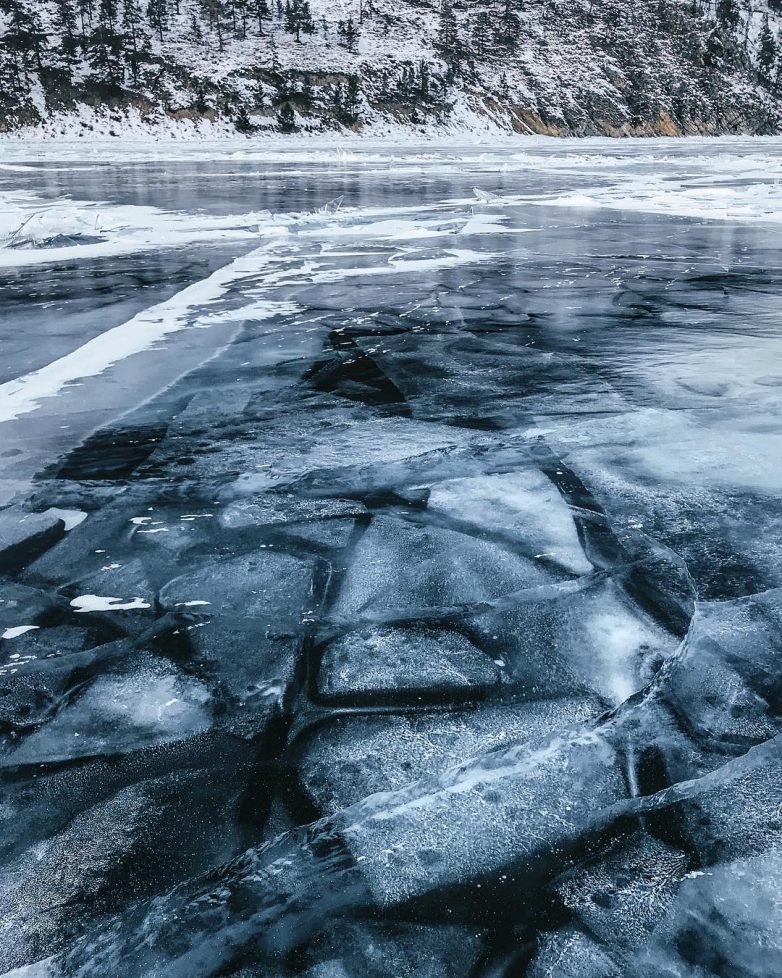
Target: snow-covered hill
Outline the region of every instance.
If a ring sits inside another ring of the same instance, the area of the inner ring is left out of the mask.
[[[356,130],[376,135],[402,128],[431,132],[535,132],[556,135],[674,135],[682,133],[773,132],[782,130],[781,67],[778,41],[780,0],[740,7],[739,0],[718,0],[714,8],[695,0],[481,0],[148,0],[0,0],[0,131],[35,127],[45,134],[176,130],[181,133]]]

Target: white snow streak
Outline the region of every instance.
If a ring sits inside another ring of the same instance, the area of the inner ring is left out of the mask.
[[[55,395],[77,380],[96,376],[123,359],[150,349],[167,335],[193,325],[204,325],[195,322],[197,310],[223,296],[230,285],[246,275],[257,272],[271,258],[264,248],[259,248],[219,269],[206,279],[194,283],[167,300],[141,312],[124,323],[100,334],[67,355],[35,371],[0,385],[0,421],[12,420],[39,407],[41,400]],[[269,302],[266,309],[267,316],[274,316],[278,310],[277,304]],[[254,313],[257,317],[260,311],[256,306]]]

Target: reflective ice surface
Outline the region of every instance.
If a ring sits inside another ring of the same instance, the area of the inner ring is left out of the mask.
[[[262,150],[245,141],[227,147],[29,154],[16,146],[0,165],[0,823],[0,975],[279,978],[588,978],[672,976],[777,978],[781,965],[782,584],[779,194],[782,146],[762,139],[676,142],[534,142],[472,148]]]

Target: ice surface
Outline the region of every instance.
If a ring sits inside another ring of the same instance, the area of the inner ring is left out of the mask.
[[[488,705],[480,709],[428,713],[423,711],[407,716],[353,716],[339,717],[304,734],[300,769],[303,788],[321,812],[333,813],[371,794],[395,790],[420,779],[438,774],[472,757],[514,744],[534,744],[571,727],[577,727],[599,715],[601,708],[596,700],[574,698],[513,705]]]
[[[556,932],[543,932],[539,939],[539,945],[529,965],[528,978],[619,978],[622,974],[621,966],[610,957],[598,942],[582,931],[571,928],[564,928]]]
[[[10,508],[0,511],[0,568],[4,570],[16,570],[28,563],[39,553],[55,543],[65,531],[65,523],[56,513],[40,514]]]
[[[691,878],[685,881],[666,919],[657,930],[649,947],[639,954],[625,973],[633,978],[649,978],[665,973],[710,974],[717,967],[725,974],[750,975],[754,978],[772,978],[782,965],[782,943],[779,938],[782,919],[782,893],[780,889],[781,852],[777,846],[760,856],[727,863],[705,873],[693,873]]]
[[[367,921],[338,923],[327,928],[314,939],[309,958],[318,959],[303,973],[310,978],[387,978],[451,978],[476,964],[483,953],[483,936],[477,929],[466,926],[434,927],[412,923],[379,924]]]
[[[195,669],[209,689],[216,715],[216,725],[236,735],[250,739],[267,732],[271,724],[285,715],[299,663],[300,642],[286,635],[269,637],[251,621],[242,624],[233,618],[208,618],[183,627],[192,653],[191,668]]]
[[[551,481],[537,467],[511,473],[474,479],[454,480],[432,487],[428,504],[429,510],[439,511],[457,520],[468,522],[489,531],[502,533],[536,551],[534,556],[550,558],[576,574],[589,573],[592,569],[581,548],[572,514]]]
[[[411,615],[418,609],[444,608],[488,601],[508,593],[533,587],[546,581],[546,574],[531,561],[515,555],[492,543],[446,529],[419,526],[415,522],[383,516],[376,518],[358,545],[355,557],[332,611],[334,618],[368,617],[372,618]]]
[[[367,512],[366,507],[359,502],[338,499],[312,500],[302,499],[293,495],[277,494],[268,494],[235,502],[223,508],[219,516],[219,521],[226,529],[237,530],[245,530],[252,527],[272,527],[305,521],[318,522],[327,519],[359,518],[365,516]]]
[[[0,266],[8,267],[34,265],[77,258],[112,257],[158,248],[181,247],[188,244],[219,239],[251,240],[261,234],[279,232],[281,226],[273,222],[269,214],[251,213],[218,219],[200,215],[168,212],[154,207],[110,204],[64,198],[54,199],[39,196],[28,191],[3,192],[0,198]]]
[[[0,421],[12,419],[38,408],[42,399],[53,397],[67,385],[101,373],[121,360],[152,348],[170,333],[198,324],[198,312],[220,298],[231,284],[249,273],[257,273],[269,261],[266,249],[260,248],[224,267],[205,280],[198,282],[176,294],[173,298],[144,311],[126,322],[97,336],[69,354],[31,373],[0,385]],[[265,309],[266,315],[273,315],[278,310],[272,306]],[[200,324],[208,327],[218,320],[205,320]]]
[[[500,603],[496,609],[478,615],[471,619],[489,654],[506,662],[509,675],[527,696],[562,695],[574,688],[587,689],[602,696],[609,703],[618,704],[648,683],[660,665],[678,647],[678,639],[661,628],[629,600],[625,590],[612,579],[597,579],[578,585],[567,585],[551,590],[532,590],[516,599]]]
[[[259,632],[263,633],[277,622],[293,625],[300,622],[305,614],[313,610],[316,600],[313,590],[312,567],[305,561],[286,554],[260,550],[258,554],[226,559],[182,575],[169,582],[160,592],[159,599],[162,608],[171,609],[193,600],[209,601],[209,613],[236,618],[251,618],[257,621]]]
[[[0,904],[0,971],[58,978],[404,978],[695,978],[778,978],[779,950],[782,531],[779,519],[779,264],[773,229],[780,149],[768,141],[528,142],[462,147],[314,146],[242,142],[97,147],[94,161],[66,142],[32,162],[14,145],[0,170],[5,276],[0,287],[0,553]]]
[[[699,608],[685,646],[686,654],[676,658],[666,682],[666,697],[685,726],[696,733],[700,740],[713,743],[722,751],[747,747],[762,742],[780,732],[780,724],[775,705],[779,695],[779,666],[782,653],[782,593],[775,590],[751,598],[722,602],[703,603]]]
[[[318,693],[328,699],[361,699],[368,696],[394,699],[400,697],[421,699],[427,695],[448,698],[459,691],[480,690],[496,686],[501,680],[500,670],[494,662],[463,635],[452,631],[415,628],[408,629],[389,627],[350,633],[330,643],[322,653]]]
[[[223,860],[238,850],[236,833],[225,831],[225,820],[235,816],[240,803],[241,780],[230,781],[239,773],[235,765],[227,765],[227,769],[190,770],[142,778],[139,783],[113,790],[108,797],[84,809],[46,841],[20,853],[0,875],[4,915],[0,930],[0,965],[4,973],[18,963],[45,956],[64,947],[89,925],[129,899],[136,899],[170,883],[180,874],[200,873],[212,861]],[[65,805],[68,792],[61,792],[58,801]],[[126,874],[117,874],[117,865],[128,867]]]
[[[387,906],[432,893],[441,887],[468,886],[496,873],[512,877],[519,886],[531,882],[540,871],[540,865],[565,860],[570,849],[584,843],[586,836],[597,828],[606,809],[624,798],[626,790],[615,749],[602,736],[596,734],[579,738],[567,737],[540,748],[511,747],[459,765],[432,782],[423,781],[382,799],[371,797],[343,814],[343,834],[350,851],[360,862],[361,872],[378,903]],[[383,817],[372,817],[379,806]]]
[[[690,868],[690,860],[687,854],[645,834],[639,833],[625,840],[617,849],[594,865],[572,871],[557,887],[557,893],[565,907],[575,916],[586,931],[597,937],[618,957],[625,958],[645,945],[650,935],[660,923],[674,901],[679,886]]]
[[[144,653],[135,653],[125,662],[81,688],[78,682],[48,723],[32,731],[5,759],[15,764],[33,764],[78,757],[117,753],[143,746],[180,739],[207,730],[211,724],[210,697],[205,687],[195,679],[182,674],[172,665]]]

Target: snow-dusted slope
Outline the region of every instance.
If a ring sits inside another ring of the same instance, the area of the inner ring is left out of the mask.
[[[319,131],[341,127],[378,134],[402,127],[428,131],[542,132],[557,135],[776,132],[780,127],[779,57],[775,54],[779,17],[763,3],[745,13],[734,0],[719,0],[715,9],[679,0],[568,0],[310,0],[298,40],[284,2],[256,0],[155,0],[147,6],[130,0],[0,0],[0,131],[35,125],[50,134],[97,131],[104,134],[177,128],[183,135],[226,129]],[[763,48],[763,27],[767,17],[772,43]],[[62,10],[75,14],[69,27]]]

